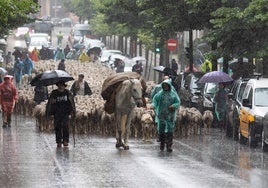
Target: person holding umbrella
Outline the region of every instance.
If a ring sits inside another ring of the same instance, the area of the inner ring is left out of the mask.
[[[16,102],[18,101],[18,94],[17,90],[15,86],[12,82],[13,80],[13,76],[9,75],[5,75],[7,76],[4,76],[4,83],[3,81],[0,85],[0,100],[2,111],[3,126],[4,128],[8,126],[9,128],[11,125],[11,116],[14,109],[15,103]]]
[[[72,119],[73,118],[75,117],[76,109],[73,95],[70,91],[70,90],[66,89],[67,84],[63,81],[60,81],[56,83],[56,84],[58,88],[52,91],[49,97],[46,107],[46,116],[48,117],[53,115],[54,117],[54,124],[55,132],[57,147],[62,147],[62,143],[64,145],[63,146],[67,147],[69,142],[69,130],[68,123],[70,114]]]
[[[223,129],[225,125],[224,124],[225,117],[226,111],[227,92],[225,89],[225,87],[224,83],[219,83],[218,86],[219,87],[217,92],[216,92],[214,97],[215,107],[215,112],[217,119],[219,123],[219,127],[222,129]]]

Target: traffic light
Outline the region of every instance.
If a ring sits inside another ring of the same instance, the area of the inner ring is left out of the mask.
[[[155,47],[155,53],[160,53],[161,51],[161,49],[160,44],[156,44]]]
[[[189,47],[185,47],[185,54],[188,59],[190,58],[190,48]]]

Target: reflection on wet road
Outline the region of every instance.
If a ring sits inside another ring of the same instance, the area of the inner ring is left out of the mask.
[[[213,187],[254,187],[263,188],[268,186],[267,174],[268,176],[268,155],[262,152],[260,148],[252,149],[226,138],[220,130],[212,130],[211,135],[203,135],[174,140],[174,153],[160,152],[158,144],[154,139],[152,143],[146,143],[138,139],[130,138],[130,150],[126,151],[115,148],[115,139],[111,138],[88,135],[76,135],[76,144],[74,148],[71,141],[69,148],[56,148],[54,133],[39,133],[35,127],[35,123],[33,119],[20,117],[17,126],[14,125],[10,128],[0,129],[0,183],[6,187],[20,187],[22,188],[41,187],[128,187],[132,188],[143,187],[191,187],[189,188],[202,187],[206,188]]]

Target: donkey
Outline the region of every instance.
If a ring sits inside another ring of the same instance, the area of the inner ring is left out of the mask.
[[[142,107],[143,103],[142,98],[142,88],[141,81],[137,79],[128,79],[123,81],[119,87],[117,88],[115,96],[115,109],[116,131],[116,148],[124,147],[124,150],[129,150],[129,146],[128,142],[130,131],[130,127],[131,121],[133,117],[133,112],[136,105],[138,106],[136,107]]]

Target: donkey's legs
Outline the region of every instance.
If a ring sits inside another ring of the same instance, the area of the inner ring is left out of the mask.
[[[122,139],[121,135],[122,136],[121,121],[121,115],[117,114],[115,118],[116,120],[116,148],[120,148],[119,147],[123,146]]]
[[[131,121],[133,116],[133,111],[131,112],[127,115],[126,126],[126,131],[124,139],[124,145],[125,145],[124,149],[127,150],[129,149],[129,145],[128,142],[129,138],[130,130]]]
[[[128,118],[127,114],[123,114],[125,115],[122,115],[121,120],[121,124],[122,136],[124,140],[124,144],[123,145],[124,149],[129,149],[128,143],[126,139],[126,138],[128,131],[126,128],[127,120],[127,116]]]

